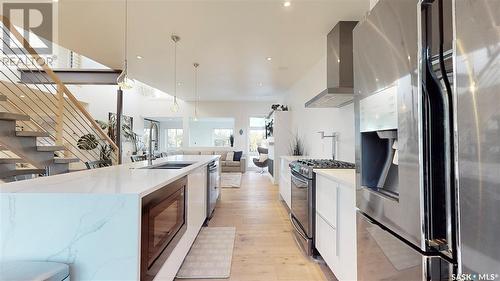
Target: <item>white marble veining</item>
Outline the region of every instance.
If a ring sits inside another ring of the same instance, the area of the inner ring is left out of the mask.
[[[136,169],[147,166],[147,161],[35,179],[0,185],[0,262],[13,261],[47,261],[64,263],[70,266],[71,280],[139,280],[140,274],[141,198],[150,193],[184,176],[188,177],[187,221],[188,229],[175,249],[175,257],[166,263],[164,273],[161,280],[172,280],[185,255],[188,251],[206,217],[206,182],[207,176],[206,165],[220,156],[186,155],[159,159],[154,161],[155,166],[169,161],[180,162],[194,162],[194,164],[181,169]]]
[[[47,261],[64,263],[70,265],[71,280],[137,280],[139,269],[140,216],[141,212],[139,196],[131,194],[121,195],[83,194],[15,193],[7,194],[0,194],[0,261]]]
[[[129,194],[137,194],[142,197],[156,190],[161,187],[182,177],[199,167],[219,158],[219,155],[178,155],[158,159],[153,161],[153,165],[159,165],[166,162],[195,162],[194,164],[181,169],[139,169],[139,168],[148,166],[146,161],[137,162],[103,168],[82,171],[48,177],[41,177],[36,179],[3,184],[0,185],[0,193],[74,193]]]
[[[344,185],[350,187],[355,188],[355,169],[314,169],[314,171],[317,175],[324,176]]]

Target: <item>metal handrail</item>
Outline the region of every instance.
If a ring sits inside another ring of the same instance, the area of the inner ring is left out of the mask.
[[[58,106],[51,98],[54,94],[44,83],[44,86],[50,95],[46,95],[42,89],[33,81],[36,88],[46,100],[44,100],[30,87],[26,86],[29,91],[24,90],[20,87],[16,86],[20,92],[27,96],[27,92],[31,92],[42,104],[33,103],[46,115],[46,118],[42,117],[38,112],[25,103],[47,126],[54,130],[57,134],[58,130],[44,119],[49,119],[56,123],[56,127],[58,121],[53,119],[51,114],[55,114],[59,118],[62,125],[66,124],[70,130],[61,132],[61,137],[64,141],[68,141],[66,134],[70,136],[72,141],[68,143],[75,147],[74,143],[76,134],[75,130],[79,131],[83,134],[87,133],[84,129],[90,129],[91,132],[95,132],[106,144],[110,145],[114,163],[117,159],[118,147],[114,142],[103,130],[90,114],[79,102],[53,71],[46,63],[44,59],[31,47],[27,41],[14,27],[8,18],[0,15],[0,19],[8,30],[21,44],[28,53],[23,52],[26,57],[31,56],[41,69],[34,64],[36,71],[45,72],[52,80],[57,85],[57,89],[52,83],[48,83],[54,88],[56,95],[60,91],[62,95],[62,100],[63,109],[60,115],[51,110],[50,102],[56,109]],[[82,154],[90,154],[94,152],[98,158],[100,153],[93,151],[85,151],[87,152],[78,151]],[[47,129],[32,120],[32,123],[38,128]],[[2,83],[13,95],[17,96],[11,88]],[[15,110],[21,110],[18,106],[11,102],[8,103],[17,109]],[[50,141],[57,141],[50,131]],[[45,107],[50,111],[48,113],[41,107]],[[8,75],[2,72],[2,74],[11,80]],[[70,109],[65,109],[65,105],[68,105]],[[50,82],[44,75],[40,75],[43,77]],[[39,80],[38,75],[33,76]],[[80,123],[77,126],[74,121]],[[86,120],[81,123],[80,119]],[[26,67],[26,65],[22,59],[21,60]],[[11,73],[18,78],[15,73]],[[30,69],[31,73],[34,70]],[[70,118],[63,118],[65,116]]]

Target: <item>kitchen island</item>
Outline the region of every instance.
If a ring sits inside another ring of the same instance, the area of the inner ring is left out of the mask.
[[[147,169],[147,161],[133,163],[48,177],[0,185],[0,261],[21,260],[32,260],[62,262],[70,265],[71,280],[137,280],[141,278],[141,223],[143,199],[154,193],[158,193],[167,186],[185,178],[187,183],[185,189],[185,228],[156,276],[155,280],[173,280],[176,273],[206,218],[207,167],[209,163],[218,159],[218,155],[194,156],[183,155],[166,157],[153,161],[153,166],[159,166],[169,162],[191,164],[179,169]]]

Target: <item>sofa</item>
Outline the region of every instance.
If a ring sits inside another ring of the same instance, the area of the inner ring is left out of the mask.
[[[226,160],[227,153],[233,150],[177,150],[175,151],[171,151],[167,152],[167,155],[219,155],[221,156],[219,160],[219,165],[221,172],[237,172],[246,173],[246,157],[244,153],[239,161]]]

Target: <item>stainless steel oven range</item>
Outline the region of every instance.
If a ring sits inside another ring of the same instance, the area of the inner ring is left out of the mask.
[[[311,256],[315,256],[316,254],[314,249],[315,225],[314,215],[315,211],[315,178],[314,169],[354,169],[354,164],[346,162],[328,159],[301,159],[290,163],[291,173],[291,205],[290,220],[294,230],[294,236],[297,243],[306,255]]]

